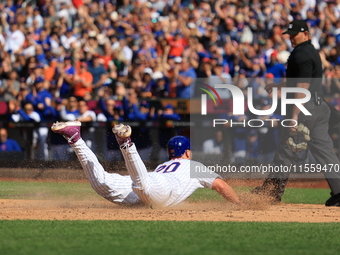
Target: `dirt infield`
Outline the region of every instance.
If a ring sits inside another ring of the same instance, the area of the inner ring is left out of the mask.
[[[0,199],[0,219],[10,220],[19,219],[56,220],[165,220],[188,221],[250,221],[273,222],[336,222],[340,221],[339,207],[333,208],[328,208],[323,205],[285,204],[272,205],[263,198],[246,193],[248,194],[240,194],[241,198],[248,205],[243,207],[238,207],[227,202],[202,202],[196,203],[190,202],[186,202],[174,208],[158,209],[153,209],[143,206],[129,206],[129,207],[113,204],[98,196],[98,199],[89,201],[79,201],[71,199],[63,200],[40,200]],[[328,184],[323,180],[313,182],[301,181],[290,181],[289,187],[328,188]],[[258,184],[260,180],[249,182],[234,180],[230,180],[231,186],[254,186]],[[81,179],[75,182],[82,182]],[[52,180],[42,180],[45,181],[54,181]]]
[[[113,204],[103,200],[87,202],[81,201],[62,201],[40,200],[9,200],[0,200],[0,219],[9,220],[19,219],[54,220],[165,220],[188,221],[237,221],[284,222],[339,222],[339,208],[327,208],[322,205],[287,204],[273,205],[261,205],[261,209],[247,208],[238,208],[228,203],[213,202],[205,203],[185,203],[175,208],[167,209],[153,209],[145,207],[125,207]]]

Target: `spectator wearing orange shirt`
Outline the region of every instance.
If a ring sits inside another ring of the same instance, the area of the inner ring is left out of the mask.
[[[167,34],[166,38],[171,48],[170,49],[169,56],[173,56],[177,57],[181,56],[187,43],[185,39],[183,38],[179,32],[176,32],[174,36],[168,35]]]
[[[112,58],[112,54],[111,45],[110,43],[106,43],[104,47],[104,55],[102,55],[99,57],[102,61],[104,67],[107,71],[109,68],[109,63],[111,62]]]
[[[81,62],[80,65],[80,69],[75,76],[74,91],[74,96],[78,97],[79,98],[87,100],[91,99],[93,75],[87,70],[88,66],[86,62]]]
[[[53,80],[57,66],[57,61],[54,59],[52,59],[49,63],[49,64],[46,68],[45,66],[43,73],[44,71],[44,76],[45,80],[51,82]]]

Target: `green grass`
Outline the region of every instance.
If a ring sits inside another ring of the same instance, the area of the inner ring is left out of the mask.
[[[300,204],[298,203],[307,204],[324,204],[326,200],[330,198],[330,190],[328,189],[318,189],[298,188],[287,188],[283,197],[283,202],[286,203],[291,203]]]
[[[0,181],[0,199],[51,199],[63,197],[67,198],[71,197],[75,199],[82,199],[86,196],[88,200],[92,200],[97,198],[98,196],[94,190],[91,187],[89,183],[68,183],[38,182],[32,181],[28,182]]]
[[[281,223],[259,222],[192,222],[160,221],[51,221],[26,220],[6,221],[0,220],[0,255],[32,255],[77,254],[81,255],[92,254],[98,255],[105,254],[217,254],[337,254],[339,247],[337,238],[340,234],[340,223]],[[81,199],[85,197],[89,200],[100,198],[87,183],[18,182],[2,181],[0,185],[0,199],[43,199],[64,198]],[[323,204],[329,197],[329,189],[298,189],[288,188],[283,198],[284,203],[300,203]],[[199,189],[188,199],[193,202],[208,201],[223,201],[220,195],[210,189]],[[238,187],[236,192],[248,192],[252,188]]]
[[[95,200],[99,198],[95,191],[91,188],[89,183],[63,183],[41,182],[22,182],[0,181],[0,199],[43,199],[66,198],[79,199],[83,200],[85,196],[87,200]],[[323,204],[330,197],[329,193],[329,189],[314,189],[292,188],[287,188],[283,198],[283,203],[293,203],[316,204]],[[196,202],[218,201],[222,201],[224,200],[219,194],[212,190],[208,189],[197,189],[189,199],[189,201]],[[238,192],[249,192],[252,188],[242,187],[237,187],[234,189]]]
[[[285,203],[291,203],[300,204],[298,203],[307,204],[323,204],[330,196],[329,189],[318,189],[296,188],[287,188],[283,197],[282,200]],[[195,191],[189,200],[193,202],[198,202],[203,201],[201,202],[214,201],[222,201],[224,200],[219,194],[212,190],[208,189],[200,189]],[[245,187],[235,187],[235,191],[239,193],[242,192],[249,192],[253,188]]]
[[[258,223],[252,222],[248,223],[236,222],[190,222],[146,221],[30,221],[0,221],[0,255],[41,254],[46,255],[61,254],[65,255],[72,254],[155,254],[282,254],[338,254],[339,247],[337,238],[340,234],[340,224],[336,223],[307,223]]]

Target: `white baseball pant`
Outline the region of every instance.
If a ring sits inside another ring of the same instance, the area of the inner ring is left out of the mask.
[[[161,206],[166,206],[169,201],[171,195],[172,189],[168,181],[163,174],[155,173],[156,172],[148,173],[145,165],[140,156],[134,144],[130,145],[132,146],[122,149],[121,149],[123,156],[125,160],[126,166],[132,181],[132,189],[138,196],[142,202],[148,205]]]
[[[119,174],[113,173],[109,173],[104,170],[102,166],[99,162],[96,156],[89,148],[84,141],[85,140],[80,139],[75,143],[71,145],[77,156],[81,164],[86,176],[92,187],[97,193],[106,199],[112,202],[117,203],[122,203],[135,204],[141,201],[140,200],[137,195],[133,192],[132,187],[132,182],[130,176],[123,176]]]

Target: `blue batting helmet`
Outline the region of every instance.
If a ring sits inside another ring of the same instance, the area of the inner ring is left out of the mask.
[[[170,159],[175,157],[179,157],[183,155],[184,154],[186,150],[190,149],[190,139],[184,136],[175,136],[170,139],[167,144],[167,152]]]

